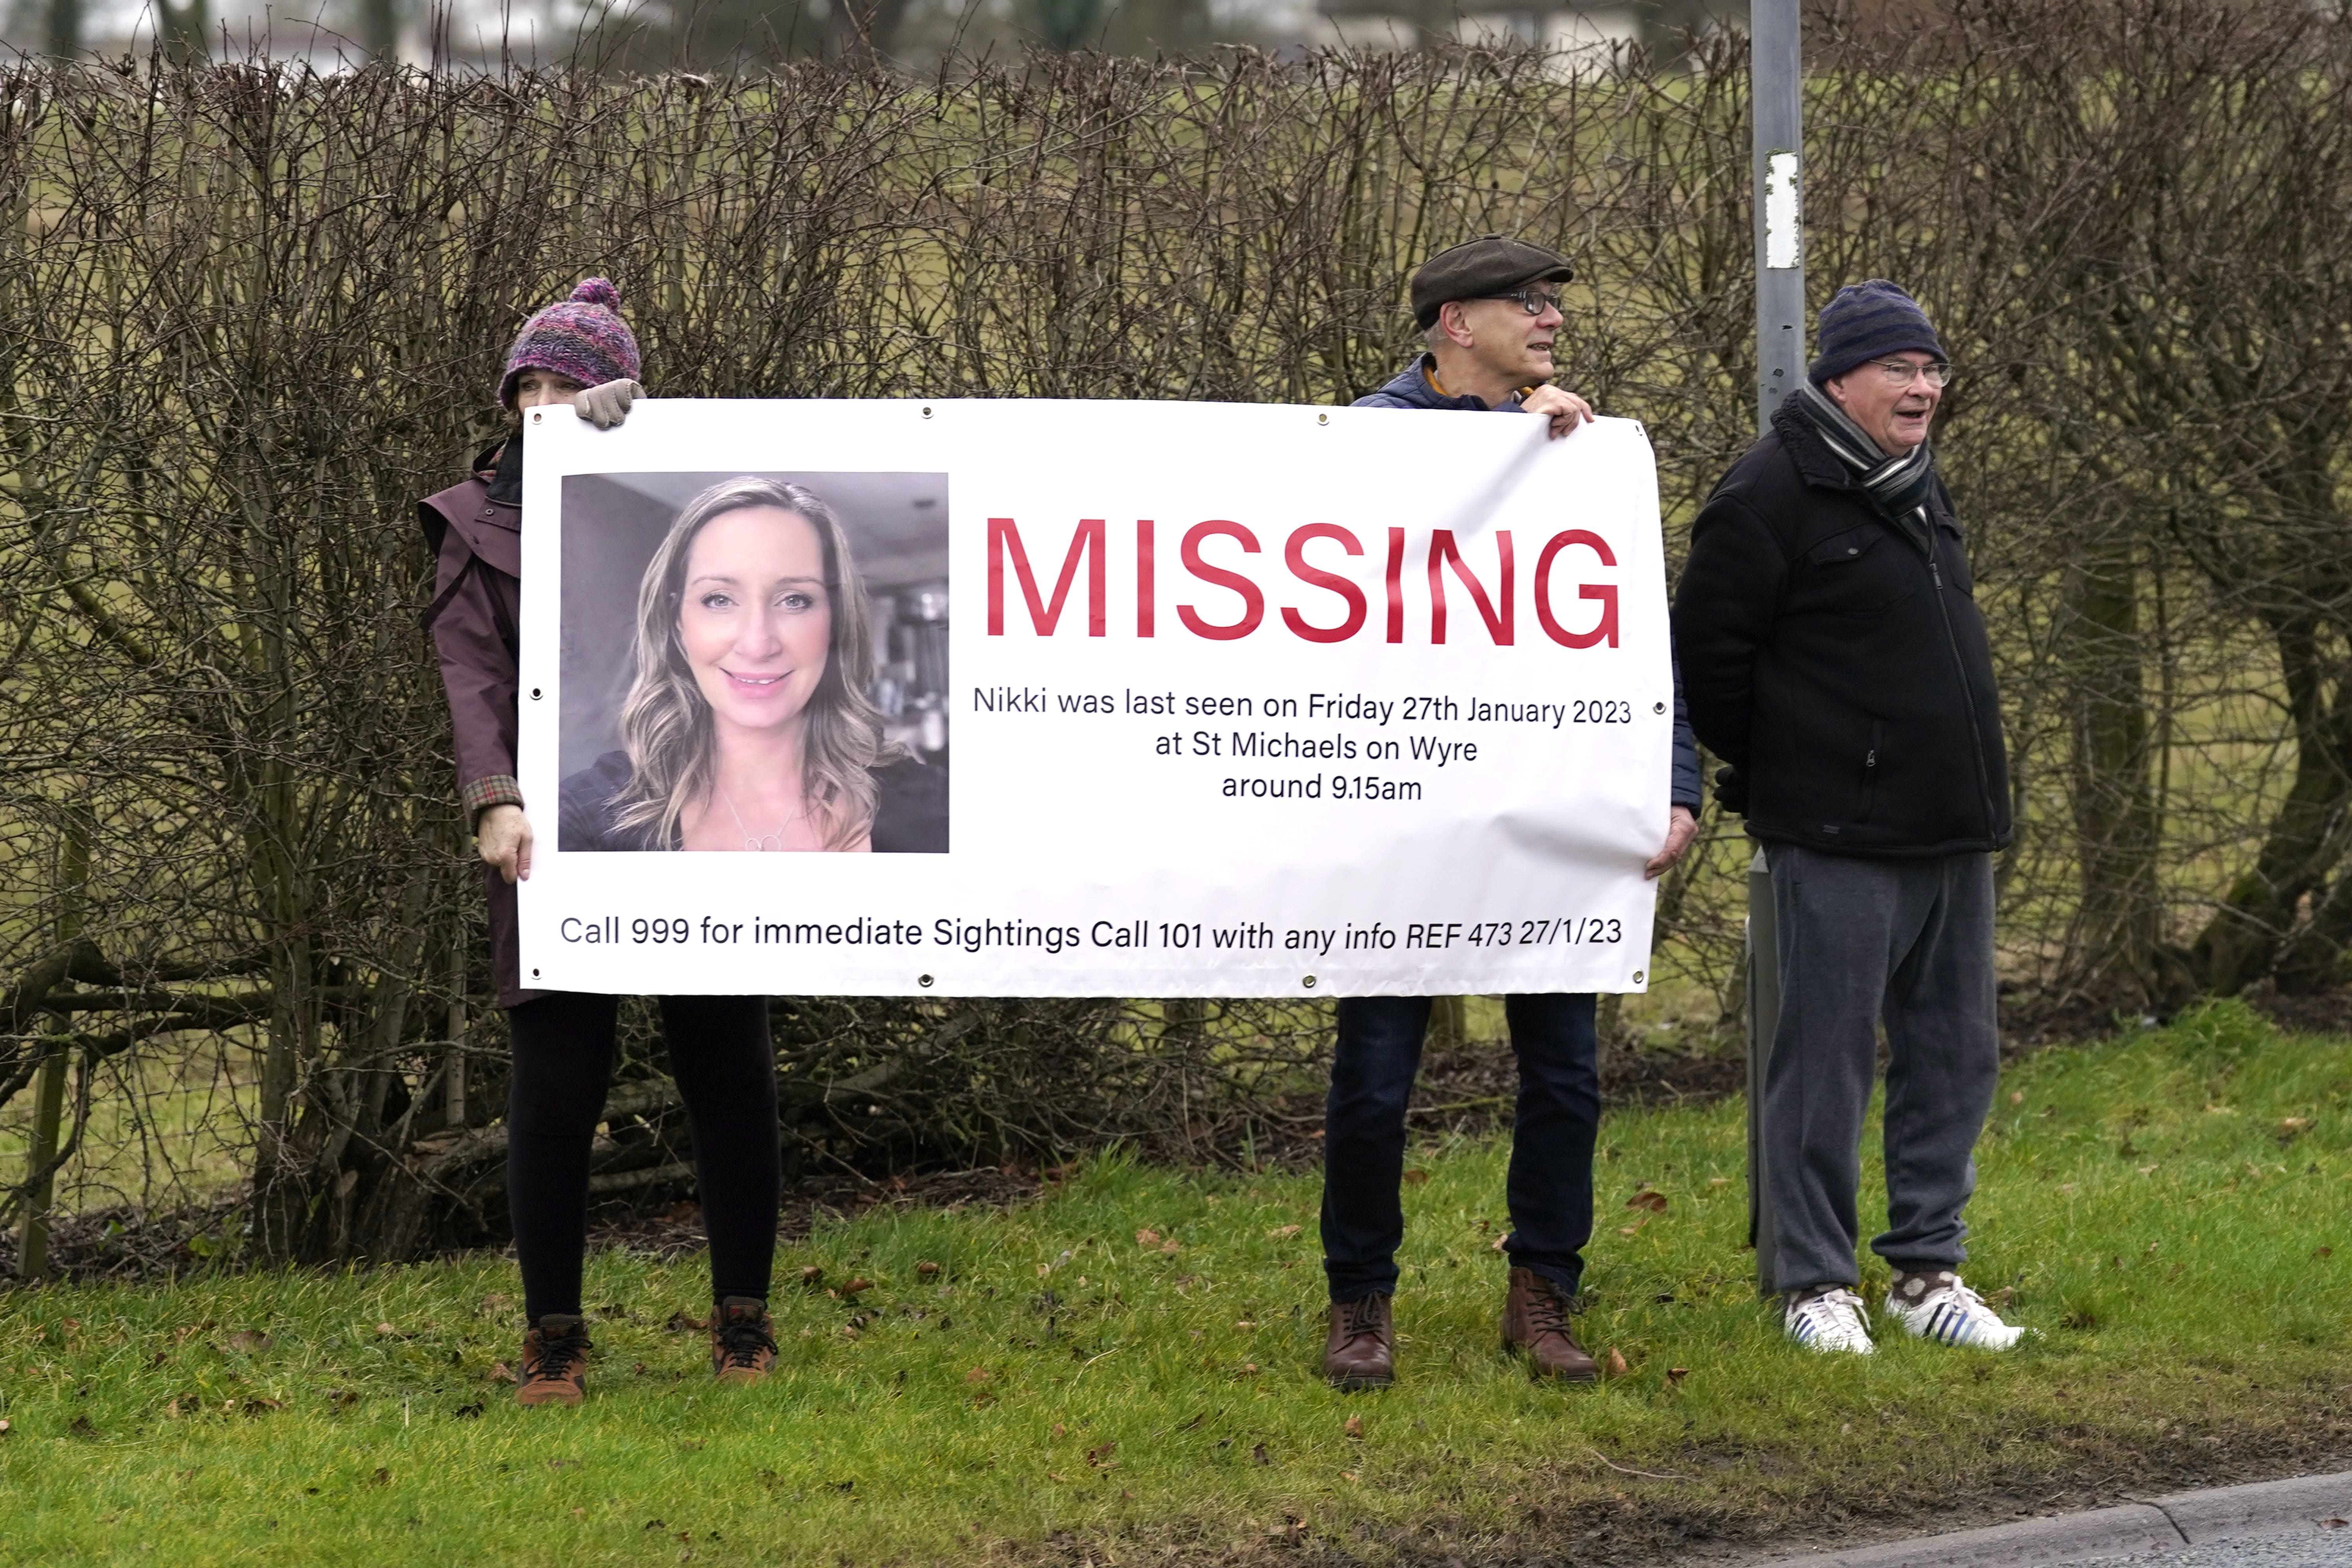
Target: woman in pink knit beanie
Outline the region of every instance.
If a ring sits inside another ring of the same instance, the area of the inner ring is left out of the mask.
[[[619,311],[619,289],[594,277],[526,321],[506,357],[498,400],[517,421],[516,433],[476,454],[470,479],[422,502],[419,517],[439,562],[436,600],[427,613],[452,712],[462,801],[474,827],[489,906],[491,977],[510,1027],[511,1066],[507,1110],[508,1194],[524,1290],[527,1328],[518,1373],[520,1404],[581,1404],[590,1340],[581,1297],[592,1155],[612,1072],[618,997],[524,988],[520,972],[515,883],[530,877],[533,837],[516,769],[523,410],[565,403],[601,430],[621,424],[642,392],[639,345]],[[765,1378],[776,1351],[766,1305],[781,1188],[774,1058],[764,996],[660,997],[672,1074],[687,1108],[712,1269],[711,1360],[721,1381],[752,1383]]]

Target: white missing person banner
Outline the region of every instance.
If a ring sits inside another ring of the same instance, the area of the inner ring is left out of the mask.
[[[1642,869],[1668,828],[1673,689],[1653,453],[1639,424],[1607,418],[1551,442],[1542,419],[1342,408],[1108,401],[653,401],[605,433],[559,406],[526,416],[520,763],[536,853],[520,900],[524,984],[552,989],[661,994],[1235,996],[1643,990],[1647,978],[1654,894]]]

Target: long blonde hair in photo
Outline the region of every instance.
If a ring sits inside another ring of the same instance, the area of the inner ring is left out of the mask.
[[[797,484],[743,476],[710,487],[684,506],[649,563],[641,582],[635,625],[635,676],[621,716],[620,735],[632,765],[631,780],[617,801],[616,828],[650,830],[655,844],[672,845],[686,807],[709,799],[715,778],[713,724],[677,634],[685,572],[694,541],[705,525],[729,511],[773,507],[804,519],[820,536],[832,620],[827,666],[804,710],[802,789],[814,825],[826,850],[847,849],[871,830],[877,792],[870,769],[902,757],[902,749],[884,742],[881,715],[868,698],[874,663],[870,606],[838,517],[821,497]]]

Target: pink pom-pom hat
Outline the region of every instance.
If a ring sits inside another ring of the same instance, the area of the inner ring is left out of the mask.
[[[499,403],[511,407],[516,382],[522,372],[537,368],[589,386],[641,376],[640,351],[633,333],[618,312],[620,291],[610,280],[597,276],[579,282],[567,300],[542,309],[526,321],[509,351],[499,391]]]

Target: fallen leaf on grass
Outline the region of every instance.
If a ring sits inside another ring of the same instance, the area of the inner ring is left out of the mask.
[[[1720,1187],[1729,1184],[1730,1179],[1723,1176],[1711,1177],[1708,1184],[1712,1187]]]
[[[1252,1452],[1253,1463],[1261,1466],[1269,1466],[1272,1462],[1265,1445],[1262,1442],[1254,1446]]]
[[[87,1415],[78,1415],[67,1428],[70,1435],[84,1437],[94,1437],[98,1436],[98,1430]]]
[[[374,1326],[374,1331],[379,1337],[394,1338],[407,1338],[412,1336],[404,1334],[390,1322],[380,1322]]]
[[[1343,1432],[1349,1438],[1360,1438],[1364,1433],[1360,1415],[1349,1415],[1343,1423]]]
[[[382,1487],[391,1485],[393,1479],[392,1472],[386,1468],[379,1467],[373,1470],[368,1484]]]
[[[1253,1375],[1258,1373],[1259,1369],[1256,1363],[1244,1363],[1241,1369],[1243,1375]]]
[[[13,1430],[11,1423],[5,1418],[0,1418],[0,1436],[5,1436]]]
[[[457,1418],[465,1419],[478,1418],[484,1412],[484,1403],[478,1400],[458,1407],[452,1413]]]
[[[1085,1461],[1092,1468],[1108,1469],[1116,1467],[1110,1458],[1117,1448],[1117,1441],[1108,1441],[1087,1451]]]
[[[1244,1319],[1236,1321],[1234,1326],[1237,1330],[1254,1330],[1258,1326],[1254,1321]]]
[[[1607,1376],[1621,1377],[1626,1375],[1629,1370],[1627,1361],[1616,1347],[1610,1347],[1604,1360]]]
[[[1158,1246],[1162,1238],[1158,1231],[1149,1228],[1142,1228],[1134,1233],[1137,1245],[1147,1247]]]
[[[2009,1098],[2009,1103],[2012,1106],[2021,1106],[2025,1100],[2025,1095],[2022,1089],[2012,1090]]]
[[[1496,1237],[1490,1247],[1490,1250],[1498,1254],[1504,1252],[1508,1237],[1507,1233]]]
[[[966,1373],[964,1379],[968,1384],[980,1384],[990,1380],[992,1374],[985,1368],[974,1367]]]
[[[1060,1484],[1067,1484],[1067,1479],[1055,1472],[1048,1470],[1045,1474],[1048,1479]]]
[[[244,1414],[250,1415],[257,1415],[285,1409],[284,1401],[264,1396],[254,1396],[245,1399],[241,1407]]]
[[[2347,1521],[2340,1518],[2329,1518],[2317,1521],[2320,1528],[2332,1530],[2345,1528],[2347,1524]]]
[[[1679,1387],[1684,1379],[1688,1375],[1689,1369],[1685,1367],[1673,1367],[1668,1369],[1666,1374],[1670,1386]]]
[[[1645,1187],[1628,1199],[1625,1206],[1662,1214],[1668,1210],[1668,1198],[1663,1193]]]
[[[840,1288],[845,1296],[853,1297],[872,1288],[872,1282],[863,1278],[854,1278]]]
[[[1402,1173],[1402,1180],[1405,1184],[1417,1185],[1426,1184],[1430,1179],[1430,1173],[1424,1168],[1411,1168]]]
[[[2315,1259],[2323,1259],[2332,1257],[2333,1253],[2332,1246],[2323,1245],[2314,1250],[2311,1256]]]
[[[1287,1239],[1299,1234],[1302,1227],[1297,1224],[1290,1224],[1269,1229],[1265,1234],[1270,1239]]]
[[[803,1289],[814,1289],[820,1286],[824,1271],[820,1266],[809,1265],[801,1268],[800,1280]]]
[[[1351,1483],[1358,1482],[1360,1479],[1358,1472],[1350,1471],[1341,1471],[1340,1475],[1342,1479]]]
[[[268,1333],[257,1331],[242,1331],[228,1335],[226,1342],[230,1349],[249,1352],[268,1349],[273,1342]]]
[[[1051,1434],[1053,1437],[1059,1438],[1066,1435],[1066,1427],[1065,1424],[1057,1422],[1052,1426]]]
[[[928,1278],[937,1275],[940,1270],[940,1265],[932,1261],[922,1261],[918,1263],[916,1272],[919,1277]]]
[[[493,1363],[488,1374],[492,1381],[509,1383],[519,1383],[519,1377],[507,1363],[501,1361]]]
[[[683,1310],[674,1312],[664,1326],[671,1332],[702,1331],[708,1329],[708,1319],[692,1317]]]

